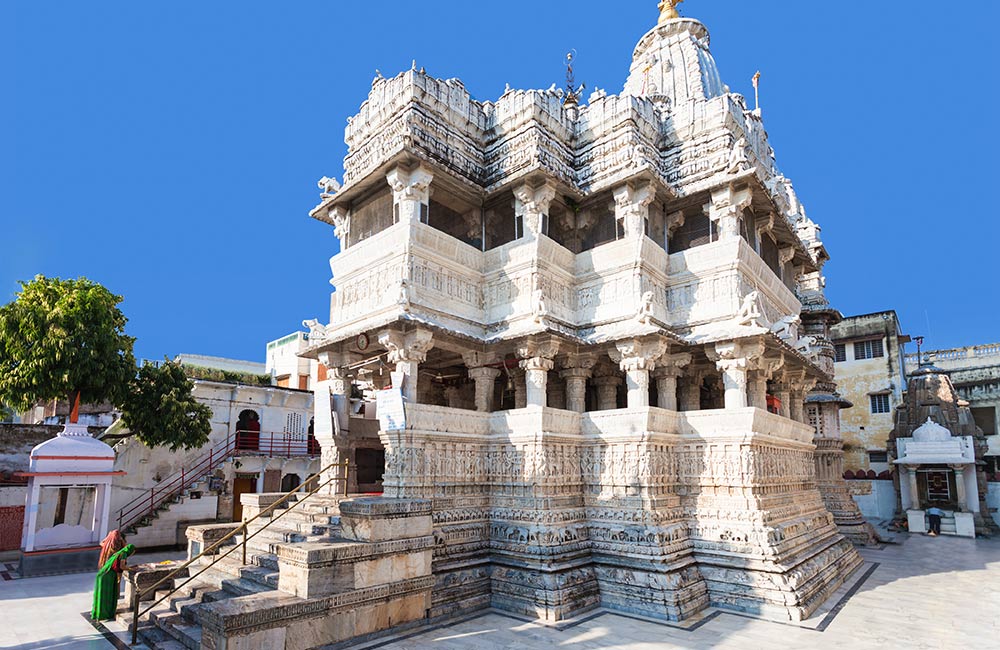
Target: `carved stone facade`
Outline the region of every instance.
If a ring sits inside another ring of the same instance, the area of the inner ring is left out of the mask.
[[[367,386],[399,388],[405,399],[405,425],[380,431],[386,455],[385,497],[430,501],[434,525],[432,617],[490,606],[557,621],[598,606],[678,621],[712,605],[790,620],[804,619],[861,564],[860,556],[838,530],[819,488],[841,489],[816,468],[839,451],[808,422],[806,403],[813,388],[833,389],[832,363],[824,316],[803,313],[803,302],[820,303],[825,249],[787,179],[779,173],[759,115],[721,84],[701,22],[666,15],[639,43],[625,91],[617,97],[599,90],[582,106],[561,91],[508,91],[496,102],[475,102],[457,79],[439,80],[413,68],[391,79],[377,78],[359,114],[348,121],[344,184],[311,213],[334,226],[344,248],[330,261],[335,289],[325,336],[307,351],[339,377],[368,371]],[[316,435],[331,459],[348,446],[354,419],[342,411],[350,386],[330,380],[318,384]],[[836,409],[822,408],[823,418],[836,418]]]

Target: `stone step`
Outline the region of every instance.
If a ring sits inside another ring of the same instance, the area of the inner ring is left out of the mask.
[[[180,614],[172,612],[168,614],[157,613],[152,618],[157,627],[190,650],[201,650],[202,629],[200,625],[191,623]]]
[[[173,637],[168,633],[155,625],[150,623],[140,625],[138,629],[138,638],[152,650],[187,650],[187,646]]]

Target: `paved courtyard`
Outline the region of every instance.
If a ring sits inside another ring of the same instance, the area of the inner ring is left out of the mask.
[[[430,648],[445,650],[484,650],[506,648],[558,648],[568,650],[627,649],[654,650],[678,648],[782,648],[849,648],[853,650],[872,648],[1000,648],[1000,540],[973,540],[945,537],[899,536],[900,544],[863,552],[869,574],[848,597],[846,589],[805,628],[753,619],[729,613],[711,612],[700,621],[683,628],[606,613],[590,614],[557,629],[490,612],[439,628],[376,641],[361,647],[403,650]],[[79,613],[89,610],[93,576],[74,575],[0,582],[0,602],[6,623],[0,627],[0,648],[77,650],[114,648]],[[155,561],[164,556],[143,556],[135,561]]]

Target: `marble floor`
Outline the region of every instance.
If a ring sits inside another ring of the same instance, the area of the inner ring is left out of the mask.
[[[899,535],[898,544],[862,551],[869,574],[837,611],[836,602],[808,628],[764,621],[716,611],[686,629],[607,613],[592,614],[558,627],[548,627],[495,613],[485,613],[445,626],[375,641],[359,647],[364,649],[407,650],[430,648],[444,650],[541,649],[589,650],[604,649],[654,650],[708,648],[810,649],[815,648],[905,648],[930,649],[953,648],[1000,649],[1000,541]],[[80,574],[0,582],[0,606],[4,614],[0,628],[0,648],[73,650],[114,648],[79,614],[89,609],[93,575]],[[134,561],[160,561],[164,556],[136,557]]]

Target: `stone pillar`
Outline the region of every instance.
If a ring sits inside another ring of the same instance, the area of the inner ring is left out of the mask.
[[[649,206],[655,198],[655,186],[648,182],[639,185],[627,184],[614,189],[615,211],[616,220],[622,224],[625,237],[631,238],[644,236],[649,213]]]
[[[714,347],[705,349],[709,358],[716,362],[717,367],[722,374],[725,392],[724,405],[726,409],[733,409],[744,408],[748,405],[747,386],[747,374],[748,366],[763,354],[764,346],[762,341],[729,341],[716,343]]]
[[[493,407],[495,387],[495,383],[501,372],[499,369],[487,367],[471,368],[468,373],[475,383],[475,402],[477,411],[484,412],[489,412],[493,411]]]
[[[920,505],[919,490],[917,479],[917,470],[919,466],[915,465],[906,465],[910,493],[911,509],[917,510],[921,509]]]
[[[641,408],[649,406],[649,374],[655,367],[656,362],[663,354],[666,348],[665,341],[658,339],[631,339],[617,342],[615,348],[609,351],[611,358],[618,363],[620,368],[626,374],[626,383],[628,392],[627,403],[628,408]]]
[[[521,368],[525,371],[526,403],[530,406],[547,406],[547,379],[548,373],[554,366],[553,359],[536,356],[523,359],[520,363]]]
[[[463,360],[468,370],[468,376],[475,381],[475,400],[476,410],[482,412],[492,412],[494,407],[495,382],[501,372],[498,368],[488,367],[499,362],[498,356],[493,353],[474,352],[463,353]]]
[[[804,423],[805,421],[804,402],[805,391],[800,388],[790,391],[789,416],[793,421]]]
[[[395,330],[387,330],[380,333],[378,339],[380,344],[388,350],[388,359],[390,364],[395,364],[397,376],[402,375],[402,389],[404,400],[410,403],[417,403],[417,381],[419,364],[426,360],[427,353],[433,346],[432,333],[426,330],[415,330],[405,334]]]
[[[562,409],[566,409],[566,391],[565,384],[559,375],[553,375],[548,378],[547,385],[547,405],[553,408]]]
[[[712,191],[711,203],[704,208],[711,221],[717,224],[720,240],[735,239],[740,237],[739,221],[743,211],[750,206],[752,199],[752,192],[748,187],[736,191],[731,185]]]
[[[398,166],[394,168],[386,174],[387,181],[392,189],[394,198],[394,210],[399,222],[414,223],[421,221],[422,215],[426,215],[429,208],[430,184],[433,178],[433,173],[426,166],[420,165],[414,169],[408,170]]]
[[[763,410],[767,410],[767,375],[765,371],[761,370],[754,370],[749,373],[748,382],[748,400],[750,406]]]
[[[515,216],[521,218],[523,226],[522,236],[531,236],[536,237],[547,229],[543,226],[543,222],[547,217],[550,205],[556,194],[555,185],[546,184],[539,188],[533,188],[527,183],[514,189],[514,200]]]
[[[696,372],[690,372],[682,378],[679,385],[680,401],[680,407],[682,411],[696,411],[701,409],[701,389],[704,378],[704,373],[700,371]]]
[[[790,417],[791,387],[787,381],[778,381],[773,384],[774,395],[780,403],[779,414],[784,417]]]
[[[515,409],[525,408],[527,404],[526,383],[526,372],[519,367],[510,369],[510,373],[514,388],[514,403]]]
[[[586,382],[591,375],[593,367],[597,359],[589,355],[578,355],[569,357],[566,363],[566,368],[559,373],[565,382],[566,404],[567,410],[582,413],[586,411]]]
[[[691,354],[678,354],[661,356],[654,373],[657,389],[657,403],[659,408],[676,411],[678,407],[678,380],[682,375],[682,368],[688,366],[691,360]]]
[[[968,507],[966,489],[964,475],[965,466],[960,464],[950,465],[950,467],[955,471],[956,489],[956,496],[958,504],[958,508],[960,512],[968,512]]]
[[[612,374],[609,374],[596,377],[592,380],[597,389],[597,410],[613,410],[617,408],[617,388],[621,382],[621,378]]]

